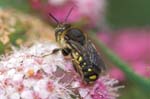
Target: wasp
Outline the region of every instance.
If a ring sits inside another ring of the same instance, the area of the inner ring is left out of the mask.
[[[84,81],[89,84],[93,83],[98,79],[100,74],[105,70],[105,65],[100,55],[96,49],[94,45],[88,38],[85,34],[84,32],[79,29],[74,27],[70,24],[63,23],[59,23],[59,21],[50,13],[49,15],[56,21],[58,25],[57,26],[55,30],[55,36],[56,42],[58,42],[61,46],[61,48],[57,49],[56,49],[52,52],[54,53],[60,50],[64,56],[70,55],[72,60],[73,65],[76,72],[79,73],[79,74]],[[71,9],[68,15],[69,15],[72,10],[73,9]]]

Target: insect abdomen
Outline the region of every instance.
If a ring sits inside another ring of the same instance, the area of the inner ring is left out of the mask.
[[[82,68],[84,79],[87,83],[92,83],[98,79],[99,73],[96,73],[93,67],[89,66],[84,66],[86,67]]]
[[[97,79],[99,75],[100,74],[95,72],[95,68],[93,66],[89,66],[88,64],[81,55],[77,52],[73,52],[72,54],[73,60],[77,61],[75,62],[77,63],[73,65],[75,66],[77,72],[83,77],[84,81],[86,81],[88,83],[92,83],[97,80]]]

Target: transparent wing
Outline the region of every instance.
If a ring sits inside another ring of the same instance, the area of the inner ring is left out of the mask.
[[[105,65],[102,59],[101,58],[100,54],[98,53],[95,47],[91,41],[89,40],[88,40],[84,47],[86,50],[87,54],[89,58],[89,60],[92,64],[96,66],[100,66],[100,69],[101,67],[104,71],[106,69]]]

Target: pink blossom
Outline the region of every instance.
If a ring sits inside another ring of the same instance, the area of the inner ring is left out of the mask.
[[[30,0],[30,5],[31,3],[32,8],[42,12],[43,15],[47,17],[48,15],[48,13],[52,13],[60,22],[64,22],[64,20],[66,17],[69,11],[73,6],[74,8],[70,16],[67,21],[68,22],[77,22],[83,20],[81,21],[86,22],[83,24],[97,24],[97,22],[101,22],[103,19],[104,14],[105,6],[106,1],[104,0],[48,0],[43,3],[42,0]]]
[[[61,97],[66,97],[63,99],[69,99],[71,98],[70,94],[76,97],[75,93],[70,89],[68,87],[68,83],[70,83],[70,81],[62,82],[62,80],[70,70],[66,67],[66,63],[63,57],[60,53],[52,55],[49,53],[51,53],[53,49],[57,48],[57,45],[52,43],[39,43],[27,49],[25,48],[23,49],[18,51],[14,51],[14,54],[2,58],[2,61],[0,61],[0,67],[1,65],[0,72],[0,98],[4,98],[5,97],[11,99],[21,99],[19,98],[28,99],[58,99]],[[61,72],[57,73],[59,72],[57,71],[63,71]]]
[[[47,42],[49,43],[38,43],[34,45],[30,48],[23,48],[19,50],[14,50],[14,51],[11,55],[5,56],[2,57],[0,63],[1,68],[0,69],[0,99],[21,99],[19,98],[26,99],[72,99],[72,97],[79,99],[83,98],[84,99],[116,99],[118,96],[118,89],[122,87],[123,86],[115,86],[118,84],[118,80],[116,80],[110,77],[106,76],[100,76],[100,78],[94,83],[96,84],[90,85],[84,84],[80,76],[75,71],[70,61],[64,59],[63,55],[59,52],[55,54],[51,54],[54,49],[59,47],[57,45],[51,42]]]
[[[107,75],[108,76],[103,76],[98,79],[95,85],[91,87],[92,86],[88,86],[79,88],[79,92],[81,96],[81,98],[86,99],[114,99],[119,96],[119,95],[120,94],[116,93],[118,89],[123,87],[124,86],[114,87],[114,85],[118,84],[118,80],[113,79],[111,78]]]
[[[99,34],[99,37],[116,53],[130,65],[132,66],[131,68],[137,73],[141,75],[146,77],[150,77],[149,73],[150,73],[148,70],[147,72],[147,67],[150,66],[150,62],[148,61],[150,56],[149,48],[148,48],[150,40],[149,41],[150,36],[149,34],[150,30],[145,28],[146,29],[124,29],[116,31],[113,31],[114,34],[110,33],[112,34],[107,33],[105,34]],[[113,68],[110,72],[112,76],[116,78],[117,79],[123,80],[124,78],[123,73],[121,73],[121,71],[116,68]]]
[[[33,9],[40,9],[41,7],[41,0],[30,0],[30,2],[32,6]]]
[[[119,81],[123,81],[125,78],[123,72],[117,68],[114,67],[109,70],[109,75],[113,78],[115,78],[119,80]]]
[[[135,61],[131,63],[132,65],[133,70],[136,72],[136,73],[148,78],[150,77],[150,64],[149,66],[146,62],[142,61]]]
[[[148,31],[147,33],[145,29],[145,31],[143,30],[125,30],[118,32],[122,34],[119,35],[115,37],[117,38],[114,38],[113,48],[123,59],[131,61],[136,60],[140,60],[146,57],[146,55],[145,57],[147,50],[148,52],[148,33],[147,35]]]

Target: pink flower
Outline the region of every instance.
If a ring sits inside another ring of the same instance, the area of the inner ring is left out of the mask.
[[[118,89],[122,87],[123,86],[116,86],[117,83],[118,85],[118,81],[107,76],[102,76],[92,85],[87,85],[83,84],[83,82],[80,76],[75,71],[70,61],[69,60],[65,60],[62,54],[61,53],[51,54],[51,53],[54,49],[59,47],[57,45],[51,42],[47,42],[49,43],[38,43],[33,46],[30,48],[23,48],[20,50],[15,50],[11,55],[3,57],[0,63],[1,68],[0,69],[0,99],[21,99],[19,98],[26,99],[72,99],[72,97],[79,99],[82,97],[84,99],[116,99],[117,96],[118,98]],[[99,98],[102,97],[104,98]]]
[[[119,81],[123,81],[125,78],[123,72],[117,68],[114,67],[109,70],[109,75],[113,78],[115,78],[119,80]]]
[[[52,43],[39,43],[27,49],[25,48],[19,51],[14,51],[14,55],[13,53],[12,55],[5,57],[4,56],[0,62],[1,69],[0,67],[0,99],[6,99],[4,98],[15,99],[21,99],[19,98],[28,99],[58,99],[64,97],[64,99],[70,99],[72,94],[75,97],[77,97],[75,93],[70,89],[69,90],[68,84],[70,84],[70,78],[67,82],[67,79],[64,83],[63,80],[70,71],[65,65],[66,65],[66,63],[63,57],[60,53],[52,55],[49,53],[51,53],[53,49],[57,48],[57,45]],[[72,74],[72,79],[74,79],[74,77]]]
[[[118,81],[109,77],[110,76],[103,76],[99,78],[94,86],[90,87],[92,86],[88,86],[79,88],[79,92],[81,96],[81,98],[86,99],[115,99],[120,95],[117,93],[118,89],[123,88],[123,86],[115,87],[113,86],[119,83],[118,82]]]
[[[41,7],[41,0],[30,0],[30,4],[31,4],[33,9],[40,9]]]
[[[136,73],[148,78],[150,77],[150,65],[146,64],[146,62],[142,61],[135,61],[131,63],[132,65],[133,70],[136,72]]]
[[[149,41],[150,36],[149,34],[150,30],[148,29],[122,29],[124,30],[113,31],[114,34],[111,34],[111,35],[107,33],[105,34],[99,34],[99,37],[105,42],[106,42],[109,47],[123,59],[132,66],[131,68],[137,73],[141,75],[146,77],[150,77],[150,71],[147,71],[147,67],[149,67],[150,66],[149,59],[150,53],[148,48],[150,40]],[[124,78],[123,73],[121,73],[121,71],[115,68],[113,68],[110,73],[111,75],[117,79],[123,80]]]
[[[140,60],[146,57],[146,52],[148,52],[148,31],[147,33],[145,29],[145,31],[143,30],[122,30],[124,31],[120,31],[118,32],[122,34],[119,35],[115,37],[117,38],[113,38],[115,39],[113,44],[113,48],[123,59],[131,61],[136,60]]]
[[[64,20],[66,17],[70,9],[74,6],[74,9],[71,14],[67,21],[68,22],[77,22],[81,21],[86,22],[83,24],[88,24],[92,26],[93,24],[95,25],[102,21],[103,19],[105,7],[105,0],[48,0],[43,3],[42,0],[30,0],[30,5],[31,3],[32,8],[42,12],[47,18],[48,14],[48,13],[52,13],[60,22],[64,22]]]

